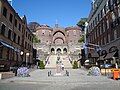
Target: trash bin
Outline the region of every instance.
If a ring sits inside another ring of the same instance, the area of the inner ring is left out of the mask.
[[[119,70],[115,69],[117,70],[113,70],[113,78],[114,80],[118,80],[119,76]]]

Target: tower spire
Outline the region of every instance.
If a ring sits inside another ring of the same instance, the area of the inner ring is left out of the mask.
[[[56,19],[55,27],[58,28],[58,20]]]

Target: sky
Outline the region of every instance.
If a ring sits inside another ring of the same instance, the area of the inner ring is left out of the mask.
[[[91,7],[91,0],[13,0],[12,4],[13,6],[13,7],[20,16],[26,15],[28,24],[30,22],[38,22],[40,24],[46,24],[52,27],[55,25],[56,21],[58,22],[59,26],[63,27],[74,26],[75,26],[80,19],[81,18],[88,17]]]

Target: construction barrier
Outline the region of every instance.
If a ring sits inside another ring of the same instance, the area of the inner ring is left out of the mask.
[[[112,69],[111,72],[112,70],[113,78],[114,80],[118,80],[120,77],[120,70],[118,69]]]

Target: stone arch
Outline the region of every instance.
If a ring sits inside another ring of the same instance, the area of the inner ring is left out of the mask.
[[[56,51],[57,53],[61,53],[62,49],[61,51],[61,48],[57,48]]]
[[[64,43],[65,42],[63,38],[61,37],[56,37],[53,42],[54,44],[57,39],[61,39],[63,42]]]
[[[53,48],[51,48],[51,52],[55,52],[55,49]]]
[[[65,53],[67,53],[67,48],[64,48],[63,51]]]
[[[55,32],[54,32],[53,36],[57,33],[59,32],[63,34],[65,37],[65,33],[61,31],[57,31]]]

